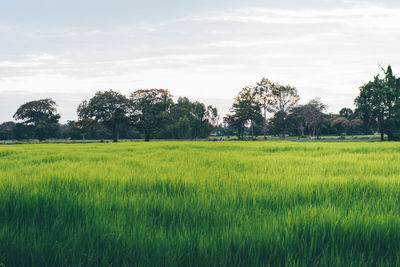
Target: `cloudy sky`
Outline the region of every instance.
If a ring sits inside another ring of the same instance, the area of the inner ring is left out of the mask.
[[[298,89],[303,102],[319,96],[329,107],[329,112],[337,112],[343,106],[353,107],[353,100],[360,86],[380,71],[380,67],[391,63],[395,73],[400,73],[400,4],[398,0],[266,0],[262,1],[254,0],[148,0],[144,1],[134,0],[3,0],[0,4],[0,122],[10,120],[18,106],[30,100],[49,97],[57,101],[63,122],[76,118],[75,110],[80,101],[90,98],[96,91],[112,89],[128,94],[138,88],[167,88],[176,96],[184,96],[217,106],[222,114],[227,112],[234,96],[244,86],[254,84],[264,76],[276,82],[293,85]]]

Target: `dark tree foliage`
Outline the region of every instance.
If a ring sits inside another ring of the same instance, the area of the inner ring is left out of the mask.
[[[0,140],[10,140],[15,138],[15,127],[16,127],[14,122],[10,121],[9,122],[5,122],[1,124],[0,125]]]
[[[289,128],[290,124],[288,118],[288,116],[291,111],[296,105],[300,99],[296,88],[289,85],[285,86],[278,84],[274,84],[271,88],[271,92],[268,109],[276,115],[274,119],[275,121],[275,129],[279,126],[279,130],[282,136],[282,139],[285,139],[286,132]],[[276,120],[281,120],[279,122]]]
[[[199,138],[203,138],[207,137],[210,133],[218,124],[219,120],[218,113],[217,109],[211,106],[206,107],[203,103],[197,102],[191,102],[188,98],[184,97],[179,97],[177,102],[171,106],[170,113],[170,121],[169,125],[167,129],[169,138],[180,139],[184,138],[185,139],[190,138],[194,139]]]
[[[396,135],[399,127],[400,127],[396,122],[399,116],[400,94],[400,80],[393,74],[391,66],[388,66],[387,70],[383,70],[385,75],[382,79],[379,74],[374,77],[374,79],[361,87],[359,96],[355,100],[355,104],[357,107],[358,112],[361,116],[365,129],[371,128],[376,125],[381,136],[381,140],[383,141],[385,132],[390,140],[398,139]]]
[[[50,133],[51,137],[56,137],[58,128],[59,127],[58,122],[61,116],[57,113],[56,104],[52,99],[48,98],[28,102],[19,107],[13,117],[17,120],[22,120],[24,125],[28,126],[33,129],[36,129],[40,124],[46,129],[41,131],[46,133],[45,139]],[[43,134],[39,135],[42,139]]]
[[[154,137],[157,132],[165,131],[167,124],[169,119],[170,109],[173,104],[172,96],[168,90],[164,89],[146,89],[144,90],[138,90],[132,93],[130,97],[131,105],[133,112],[131,116],[132,122],[137,126],[140,131],[144,133],[145,139],[147,141]]]
[[[348,108],[343,108],[339,111],[339,115],[342,117],[346,118],[348,120],[352,120],[354,117],[354,113],[352,109]]]
[[[45,140],[48,133],[46,126],[42,124],[39,124],[39,125],[35,127],[34,132],[36,138],[40,141],[41,141]]]
[[[30,125],[38,126],[40,124],[47,126],[51,124],[58,123],[60,116],[57,112],[56,103],[52,99],[48,98],[49,99],[42,99],[28,102],[19,107],[13,117],[17,120],[23,120],[25,124]]]
[[[343,117],[339,117],[337,118],[331,122],[331,126],[336,129],[337,133],[341,134],[339,135],[344,135],[346,136],[348,132],[348,130],[350,126],[350,122],[347,118]]]
[[[225,121],[232,128],[236,129],[237,135],[239,139],[244,139],[244,130],[247,125],[250,129],[252,139],[254,139],[254,129],[256,124],[263,120],[261,113],[261,106],[257,98],[257,90],[251,86],[247,86],[242,89],[239,93],[234,102],[232,106],[230,115],[226,116]]]
[[[69,128],[72,133],[78,133],[80,136],[81,134],[82,141],[85,142],[86,136],[89,131],[95,127],[96,121],[92,119],[80,119],[82,120],[74,121],[70,122]]]
[[[128,114],[130,110],[131,106],[128,100],[125,96],[118,92],[111,90],[102,92],[100,91],[96,93],[94,97],[89,100],[89,102],[83,101],[79,106],[77,110],[78,116],[80,120],[86,120],[91,119],[103,125],[112,132],[112,137],[114,142],[117,142],[119,138],[121,125],[128,122]]]

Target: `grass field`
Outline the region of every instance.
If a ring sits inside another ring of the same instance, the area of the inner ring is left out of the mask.
[[[255,266],[260,265],[283,266],[351,266],[400,265],[400,143],[305,143],[283,142],[151,142],[147,143],[62,144],[0,145],[0,266],[7,266]]]

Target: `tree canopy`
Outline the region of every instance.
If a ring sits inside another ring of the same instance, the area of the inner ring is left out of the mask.
[[[79,106],[77,110],[78,116],[81,120],[93,119],[97,122],[104,124],[107,128],[111,129],[112,133],[113,141],[117,142],[119,138],[120,127],[123,123],[128,121],[128,114],[131,108],[130,104],[128,100],[125,96],[118,92],[111,90],[102,92],[98,91],[89,101],[83,101]]]
[[[43,99],[31,101],[24,104],[20,106],[16,112],[13,117],[17,120],[23,120],[25,124],[30,124],[36,127],[41,124],[47,126],[51,124],[58,123],[60,116],[57,112],[56,103],[50,98],[46,98],[48,99]]]
[[[133,112],[131,117],[133,122],[143,131],[145,136],[145,140],[148,141],[152,138],[155,132],[159,129],[163,129],[168,121],[170,109],[173,103],[172,96],[168,90],[164,89],[145,89],[135,91],[130,95],[130,99],[132,107]]]

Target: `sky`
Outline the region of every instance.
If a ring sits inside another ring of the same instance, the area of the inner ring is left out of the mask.
[[[234,98],[242,87],[255,84],[263,77],[282,84],[289,84],[297,88],[303,104],[318,96],[328,107],[328,112],[337,112],[343,107],[354,107],[353,103],[359,87],[368,81],[390,63],[397,74],[400,69],[400,2],[396,0],[285,0],[278,1],[238,0],[149,0],[145,1],[129,0],[3,0],[0,4],[0,122],[12,120],[12,116],[20,105],[28,101],[49,97],[55,99],[62,117],[61,122],[76,119],[76,108],[82,100],[89,99],[97,91],[113,89],[127,95],[137,89],[158,88],[169,89],[175,97],[184,96],[216,106],[222,116],[228,112]]]

